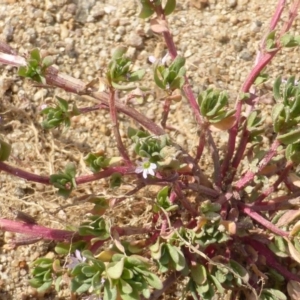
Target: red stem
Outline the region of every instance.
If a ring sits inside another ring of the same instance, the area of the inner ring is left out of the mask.
[[[120,173],[124,175],[127,174],[134,174],[134,172],[135,168],[131,166],[121,166],[119,167],[111,167],[104,170],[100,172],[88,175],[83,175],[75,178],[77,184],[81,184],[94,181],[100,179],[105,178],[110,176],[114,173]],[[4,171],[8,173],[17,177],[25,179],[29,181],[50,185],[50,177],[48,176],[37,175],[20,169],[9,165],[3,162],[0,162],[0,170]]]
[[[120,153],[123,158],[127,163],[127,164],[131,164],[130,159],[125,148],[121,138],[120,132],[119,131],[117,113],[116,115],[115,96],[115,92],[113,88],[111,88],[110,91],[110,99],[109,104],[110,112],[112,123],[114,133],[117,145],[117,147]]]
[[[280,145],[280,142],[277,140],[275,140],[271,146],[270,150],[269,151],[266,155],[260,162],[258,166],[258,170],[257,173],[259,173],[263,168],[267,166],[267,165],[271,160],[277,153],[277,149]],[[235,188],[238,190],[240,190],[246,186],[254,177],[256,173],[252,172],[253,171],[248,171],[241,179],[234,184]]]
[[[264,256],[268,265],[276,270],[285,277],[286,280],[293,280],[299,282],[300,282],[300,278],[296,275],[292,273],[288,270],[280,263],[277,260],[273,252],[269,249],[263,244],[255,240],[247,238],[244,242],[252,246],[259,254]]]
[[[50,240],[61,241],[68,241],[73,240],[78,237],[77,233],[73,231],[62,230],[49,228],[42,226],[34,224],[30,224],[21,222],[14,221],[6,219],[0,219],[0,229],[3,231],[8,231],[10,232],[26,234],[31,236],[40,237],[44,239]]]
[[[262,217],[261,215],[254,211],[249,207],[245,206],[245,205],[240,203],[239,205],[240,211],[246,214],[263,226],[271,231],[276,234],[282,237],[288,237],[289,235],[289,233],[278,228],[273,224],[267,220]]]
[[[262,192],[258,198],[254,201],[256,203],[254,204],[259,204],[267,197],[277,189],[279,185],[288,175],[288,174],[293,166],[293,164],[292,162],[288,162],[286,166],[279,176],[278,178],[272,186]]]
[[[234,126],[229,130],[229,135],[228,150],[223,163],[222,168],[222,177],[224,178],[229,168],[230,162],[233,156],[235,148],[236,138],[238,133],[238,129],[240,124],[242,104],[243,104],[241,100],[239,100],[236,105],[236,122]],[[246,79],[241,89],[242,93],[248,93],[255,80],[258,75],[273,58],[281,48],[279,44],[278,47],[271,52],[267,52],[258,56],[258,61],[249,75]],[[271,21],[270,26],[270,31],[274,30],[280,19],[283,11],[286,0],[279,0],[274,14]],[[294,15],[297,8],[298,8],[299,4],[295,3],[292,10],[294,12],[287,23],[282,34],[287,31],[290,27],[295,17]],[[265,36],[261,44],[262,48],[265,45]],[[243,153],[235,155],[238,157],[243,157]],[[240,161],[236,161],[235,164],[239,165]],[[242,139],[240,143],[245,143]],[[244,148],[239,147],[240,151]]]

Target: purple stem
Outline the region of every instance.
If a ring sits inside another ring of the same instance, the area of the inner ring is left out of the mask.
[[[92,91],[86,85],[83,81],[74,78],[66,74],[58,72],[59,70],[51,66],[47,68],[45,75],[46,81],[48,85],[58,87],[70,92],[81,95],[95,102],[97,98],[101,104],[102,103],[109,107],[109,95],[104,92]],[[118,101],[116,101],[116,109],[121,112],[129,116],[138,122],[147,129],[151,132],[157,135],[161,135],[166,134],[164,130],[144,115],[140,113],[133,108],[129,107]],[[24,57],[3,53],[0,52],[0,63],[8,65],[12,65],[18,67],[22,66],[26,66],[27,63]]]
[[[110,91],[110,99],[109,104],[110,112],[112,123],[114,133],[117,145],[117,147],[121,155],[128,165],[131,165],[130,159],[125,148],[121,138],[120,131],[119,133],[118,120],[116,111],[115,100],[115,92],[113,88],[111,88]]]
[[[75,179],[77,184],[81,184],[108,177],[112,175],[114,173],[120,173],[124,175],[127,174],[134,174],[135,172],[135,168],[131,166],[122,166],[118,167],[111,167],[104,170],[100,172],[88,175],[83,175],[76,178]],[[15,167],[13,167],[3,162],[0,162],[0,170],[4,171],[8,173],[17,177],[25,179],[29,181],[50,185],[50,177],[48,176],[37,175],[20,169]]]
[[[280,142],[277,140],[275,140],[271,146],[270,150],[269,151],[266,155],[260,162],[258,166],[258,174],[264,167],[268,166],[267,165],[271,160],[277,153],[277,149],[280,145]],[[235,188],[238,190],[240,190],[246,186],[254,177],[256,173],[252,172],[253,171],[248,171],[241,179],[234,184]]]
[[[59,241],[70,241],[70,240],[78,237],[77,233],[73,231],[62,230],[49,228],[34,224],[30,224],[21,222],[14,221],[6,219],[0,219],[0,228],[2,231],[6,231],[25,234],[32,236],[39,237],[43,238],[43,239]]]
[[[248,207],[241,203],[239,205],[240,211],[246,214],[263,226],[271,231],[276,234],[282,237],[288,237],[289,235],[289,233],[278,228],[273,224],[267,220],[262,217],[261,215],[256,212],[251,209],[253,208]]]
[[[290,171],[293,166],[293,164],[292,162],[288,162],[286,166],[279,176],[278,178],[272,186],[262,192],[258,198],[253,202],[256,204],[260,204],[261,202],[278,188],[279,184],[283,182],[283,181],[288,175]]]
[[[263,244],[261,242],[251,239],[247,238],[246,240],[245,238],[245,243],[247,243],[253,247],[259,254],[264,256],[268,265],[276,270],[285,277],[286,280],[293,280],[299,282],[300,282],[300,278],[296,275],[292,273],[288,270],[280,263],[276,260],[274,253]]]
[[[236,122],[234,126],[229,130],[229,135],[228,150],[223,163],[222,168],[222,177],[224,178],[229,169],[229,165],[234,153],[236,140],[236,137],[238,133],[238,128],[240,124],[242,107],[242,101],[238,101],[236,107]],[[267,52],[258,56],[258,61],[249,75],[246,79],[242,87],[241,91],[245,93],[249,92],[250,88],[259,74],[265,67],[274,57],[281,48],[278,42],[277,48],[270,52]],[[286,1],[282,0],[279,0],[274,14],[271,21],[270,26],[270,31],[274,30],[278,23],[281,17],[284,7]],[[292,12],[289,19],[286,23],[282,31],[282,35],[290,28],[293,21],[295,17],[296,11],[299,5],[299,1],[295,1],[294,6],[293,4]],[[238,166],[242,157],[243,157],[243,152],[235,156],[240,159],[234,162]],[[261,44],[262,48],[265,44],[266,37],[264,37]],[[239,151],[244,151],[243,147],[239,147]],[[242,138],[241,143],[245,143]]]
[[[195,210],[191,204],[186,198],[182,192],[181,188],[178,182],[174,183],[174,190],[178,196],[179,200],[180,200],[182,205],[190,212],[193,217],[197,216],[198,214],[197,210]]]

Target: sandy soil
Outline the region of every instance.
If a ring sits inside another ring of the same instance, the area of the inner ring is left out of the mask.
[[[44,0],[0,0],[0,38],[22,55],[36,47],[49,54],[56,56],[56,64],[60,70],[88,83],[103,74],[112,51],[118,45],[128,46],[128,55],[134,59],[136,68],[144,67],[147,72],[144,83],[148,83],[151,76],[151,66],[148,62],[149,54],[161,59],[166,52],[162,37],[151,32],[149,22],[137,18],[137,3],[133,0],[122,1],[122,6],[118,0]],[[191,1],[178,0],[176,12],[168,19],[180,54],[187,58],[188,74],[195,94],[211,86],[228,90],[233,101],[254,62],[260,39],[267,32],[270,17],[274,9],[274,1],[247,0],[221,0]],[[56,96],[60,96],[80,107],[91,105],[78,97],[57,89],[41,89],[34,86],[31,81],[16,76],[16,67],[2,66],[0,74],[0,134],[11,144],[13,151],[8,163],[38,174],[48,175],[63,169],[68,160],[77,164],[78,175],[91,173],[82,160],[88,152],[105,151],[110,154],[116,153],[109,117],[105,110],[76,117],[73,121],[70,129],[45,131],[40,127],[41,117],[39,113],[42,105],[53,103]],[[91,207],[86,203],[76,201],[80,196],[93,193],[106,195],[114,192],[107,189],[107,182],[102,181],[80,186],[67,201],[59,197],[54,188],[12,177],[2,172],[0,176],[0,216],[13,219],[15,209],[28,213],[40,224],[57,228],[65,228],[68,224],[78,225]],[[70,299],[69,292],[63,289],[59,294],[53,292],[40,296],[26,283],[30,277],[28,265],[42,255],[53,256],[53,242],[40,242],[12,250],[0,249],[0,299],[6,300],[45,299]],[[183,101],[172,106],[170,122],[177,130],[170,133],[179,144],[186,146],[192,154],[197,141],[197,129],[187,103]],[[115,223],[133,225],[147,219],[147,201],[137,205],[138,199],[131,199],[113,210],[110,216]],[[300,73],[298,49],[286,51],[276,59],[268,70],[274,79],[279,73],[284,77]],[[135,104],[137,109],[144,112],[150,118],[159,120],[162,110],[161,93],[150,85],[153,89],[150,97],[142,103]],[[121,115],[121,134],[125,136],[128,125],[135,125],[132,121]],[[0,242],[2,246],[12,238],[13,234],[0,232]],[[263,86],[261,93],[270,91],[272,79]],[[209,169],[210,161],[201,161],[202,169]],[[217,142],[224,145],[226,134],[222,134]],[[299,19],[293,28],[299,35]],[[144,200],[151,191],[145,190]],[[176,299],[176,292],[169,297]]]

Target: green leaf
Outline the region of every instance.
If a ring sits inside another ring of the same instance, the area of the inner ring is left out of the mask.
[[[266,39],[266,50],[269,51],[273,51],[275,47],[276,44],[275,39],[275,35],[276,31],[274,30],[275,31],[271,31],[268,35]]]
[[[287,300],[287,298],[281,291],[274,289],[263,289],[262,294],[266,295],[270,295],[272,298],[270,299],[279,300]]]
[[[116,60],[120,58],[126,53],[127,49],[128,48],[124,47],[120,46],[121,47],[117,47],[113,53],[112,55],[112,59],[115,60]]]
[[[300,129],[296,129],[284,134],[278,135],[277,140],[286,145],[288,145],[298,143],[300,142]]]
[[[280,87],[282,83],[282,79],[279,75],[279,77],[277,77],[273,85],[273,94],[274,98],[277,102],[281,99],[280,88]]]
[[[42,66],[43,68],[47,68],[52,65],[54,64],[54,60],[52,56],[47,56],[43,58],[42,62]]]
[[[131,294],[133,291],[132,287],[127,282],[121,278],[120,278],[119,282],[120,288],[122,292],[123,293],[127,294]]]
[[[121,276],[123,271],[124,265],[124,258],[121,259],[121,260],[117,262],[113,262],[109,264],[108,263],[107,269],[107,273],[108,277],[112,278],[113,279],[119,279]]]
[[[114,285],[114,287],[111,287],[109,281],[107,280],[105,280],[104,287],[104,295],[103,300],[116,300],[117,298],[117,289]]]
[[[142,8],[138,16],[140,18],[144,19],[148,18],[154,14],[154,11],[151,6],[148,2],[144,2],[143,4],[142,2]]]
[[[37,290],[39,293],[47,291],[52,285],[52,279],[51,281],[47,281],[43,283],[40,287],[37,288]]]
[[[138,81],[142,79],[145,74],[146,71],[144,70],[139,70],[137,71],[136,71],[131,74],[130,75],[128,79],[129,82]]]
[[[295,40],[294,36],[290,35],[292,34],[287,33],[282,36],[281,37],[281,43],[283,47],[291,48],[292,47],[298,46],[299,44],[297,40]]]
[[[55,281],[55,289],[58,293],[60,290],[60,285],[62,281],[62,276],[59,276]]]
[[[162,283],[158,276],[154,274],[149,274],[149,275],[145,277],[146,281],[154,288],[159,290],[163,288],[163,284]]]
[[[7,143],[0,139],[0,161],[4,161],[8,159],[10,155],[11,151],[11,145]]]
[[[39,50],[37,49],[35,49],[31,51],[30,55],[31,59],[36,60],[38,62],[40,62],[41,59]]]
[[[166,84],[164,84],[164,82],[159,76],[161,67],[162,67],[164,66],[159,66],[159,64],[156,64],[155,68],[154,69],[154,80],[156,85],[160,88],[164,90],[166,89]]]
[[[167,2],[164,8],[164,12],[165,16],[169,15],[175,10],[176,6],[176,0],[167,0]]]
[[[236,261],[232,260],[230,260],[230,265],[235,272],[239,274],[242,278],[244,282],[248,282],[249,280],[249,275],[246,269],[238,263]]]
[[[267,74],[263,73],[265,74],[259,74],[256,78],[254,82],[255,85],[259,85],[267,81],[268,79],[268,74]]]
[[[201,285],[205,283],[207,279],[207,273],[205,267],[203,265],[197,264],[196,266],[192,266],[191,269],[191,278],[199,285]]]
[[[92,285],[88,283],[84,283],[82,284],[76,289],[76,293],[80,294],[85,292],[88,291],[91,286]]]
[[[65,100],[57,96],[56,97],[58,101],[58,106],[61,110],[63,112],[67,112],[68,110],[68,102]]]
[[[176,265],[177,264],[179,263],[179,249],[176,249],[178,248],[169,244],[166,244],[166,246],[170,255],[170,256]]]
[[[212,275],[208,275],[211,280],[217,288],[217,289],[220,294],[224,294],[225,290],[222,286],[220,282],[218,281],[216,277]]]
[[[110,188],[113,188],[120,187],[122,182],[122,176],[121,174],[116,172],[117,173],[113,173],[110,178]]]

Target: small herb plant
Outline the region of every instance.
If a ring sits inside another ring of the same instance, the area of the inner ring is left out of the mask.
[[[72,295],[90,294],[93,299],[117,300],[158,299],[176,282],[181,299],[211,299],[217,294],[228,299],[259,299],[263,300],[280,299],[300,299],[300,228],[299,211],[300,115],[300,86],[294,75],[287,79],[274,78],[273,93],[275,104],[270,112],[272,120],[272,136],[269,147],[261,139],[267,127],[262,115],[259,96],[249,90],[267,80],[264,69],[283,47],[299,47],[300,37],[292,35],[289,31],[299,9],[300,1],[294,1],[290,6],[290,13],[279,32],[277,28],[285,1],[279,1],[270,24],[269,32],[262,41],[255,65],[242,86],[235,105],[229,105],[230,93],[210,88],[194,96],[186,74],[185,59],[177,54],[166,17],[176,9],[176,0],[139,0],[141,7],[140,18],[149,18],[153,32],[163,35],[172,62],[156,61],[153,65],[153,82],[164,94],[164,109],[160,124],[156,124],[134,108],[117,100],[116,91],[130,92],[136,89],[145,72],[144,70],[133,71],[132,62],[126,56],[126,48],[120,47],[115,51],[102,81],[107,91],[100,92],[90,84],[86,84],[56,70],[50,57],[42,58],[38,49],[34,49],[26,59],[9,53],[0,53],[0,62],[19,66],[19,75],[30,78],[42,84],[61,88],[99,102],[98,106],[91,108],[70,108],[67,101],[58,96],[56,105],[42,110],[43,119],[42,126],[47,130],[58,127],[70,126],[73,117],[94,110],[106,108],[110,116],[119,156],[110,157],[105,153],[89,153],[84,159],[92,174],[77,176],[75,163],[67,164],[64,172],[47,176],[39,176],[9,165],[5,161],[9,159],[11,148],[2,138],[0,142],[0,170],[28,180],[54,186],[62,197],[72,197],[72,192],[81,184],[106,178],[114,189],[121,187],[125,178],[134,178],[134,188],[127,195],[133,196],[147,186],[157,185],[162,188],[152,200],[151,223],[137,227],[120,227],[108,220],[105,216],[111,205],[110,199],[99,195],[86,195],[90,202],[94,204],[93,210],[77,228],[62,230],[47,228],[37,224],[0,219],[1,230],[24,233],[56,242],[55,251],[62,259],[39,258],[32,263],[30,284],[42,293],[53,287],[58,291],[63,283],[68,284]],[[176,144],[169,134],[168,117],[172,101],[187,101],[195,118],[199,130],[197,152],[193,154]],[[123,113],[141,126],[127,128],[128,144],[135,150],[133,158],[120,135],[118,113]],[[229,132],[227,147],[224,151],[217,148],[212,129]],[[213,172],[208,174],[200,169],[199,161],[212,158]],[[276,193],[280,188],[285,194],[281,197]],[[23,244],[15,240],[15,247]],[[206,146],[210,155],[203,152]],[[126,196],[117,201],[126,201]]]

